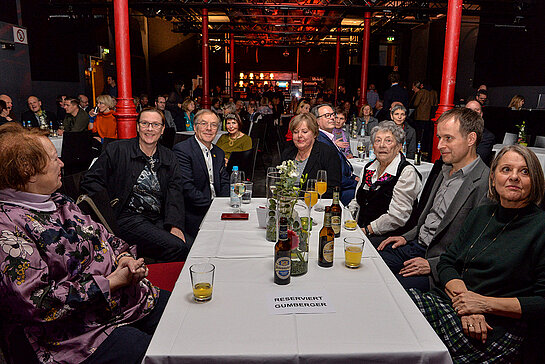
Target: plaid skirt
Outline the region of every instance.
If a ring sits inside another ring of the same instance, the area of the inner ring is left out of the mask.
[[[496,339],[492,341],[489,336],[485,344],[464,334],[460,317],[456,313],[452,306],[451,301],[437,295],[431,292],[422,292],[416,289],[410,289],[406,291],[416,304],[422,313],[447,347],[454,363],[511,363],[517,359],[524,336],[507,332]],[[516,329],[513,331],[522,331]]]

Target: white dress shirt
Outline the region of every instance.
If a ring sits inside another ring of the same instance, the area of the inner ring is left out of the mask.
[[[213,165],[212,154],[211,150],[207,147],[196,137],[195,138],[200,147],[204,157],[206,164],[209,176],[210,187],[211,191],[211,197],[212,199],[217,196],[216,195],[214,187],[214,180]]]

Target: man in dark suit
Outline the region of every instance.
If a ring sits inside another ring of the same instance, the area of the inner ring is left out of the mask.
[[[340,199],[343,204],[346,205],[354,198],[355,191],[357,184],[357,178],[353,173],[353,169],[346,157],[335,144],[332,132],[335,126],[335,113],[330,104],[321,104],[314,107],[311,111],[314,115],[316,117],[319,128],[320,128],[317,140],[335,149],[340,159],[342,168],[341,185],[341,194]]]
[[[27,100],[29,110],[22,113],[21,117],[21,121],[23,124],[23,126],[27,126],[30,121],[30,127],[38,127],[44,129],[50,129],[50,121],[54,129],[57,130],[58,128],[58,123],[56,117],[54,113],[42,110],[42,102],[38,97],[34,96],[30,96]]]
[[[214,197],[229,197],[229,179],[224,160],[225,154],[220,148],[212,144],[217,133],[220,122],[216,114],[210,110],[204,109],[196,113],[194,121],[195,136],[175,145],[173,150],[178,159],[181,169],[184,198],[186,210],[185,223],[187,234],[194,238],[197,234],[201,223]]]
[[[408,92],[406,89],[399,85],[400,77],[399,72],[393,72],[389,74],[388,79],[392,86],[384,92],[384,108],[389,111],[393,102],[398,101],[402,103],[406,109],[409,109],[409,97]]]
[[[495,143],[495,135],[491,132],[484,126],[483,132],[483,136],[481,141],[477,147],[477,153],[489,167],[494,155],[493,151],[493,147]],[[483,113],[481,104],[475,100],[467,102],[465,107],[474,111],[478,113],[483,118]]]
[[[418,208],[421,210],[417,226],[402,236],[391,237],[381,242],[377,248],[381,256],[405,288],[418,288],[425,291],[438,282],[436,266],[441,255],[455,238],[468,214],[472,209],[485,201],[488,188],[489,169],[476,153],[476,148],[481,138],[484,123],[481,117],[473,111],[463,108],[447,110],[438,120],[437,131],[439,139],[438,147],[441,153],[444,164],[438,173],[429,178],[424,189],[430,196],[422,196],[422,200]]]

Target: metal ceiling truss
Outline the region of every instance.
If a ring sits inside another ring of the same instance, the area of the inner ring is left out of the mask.
[[[328,46],[331,38],[341,34],[343,45],[351,47],[354,43],[353,38],[363,32],[363,14],[369,11],[372,15],[371,26],[373,33],[387,34],[405,27],[410,27],[436,19],[447,13],[448,0],[290,0],[278,1],[256,0],[239,1],[225,0],[163,0],[151,1],[129,0],[129,7],[148,17],[160,17],[173,23],[173,32],[190,33],[201,33],[201,8],[209,9],[209,34],[234,34],[236,42],[241,45],[299,47]],[[522,0],[466,0],[463,4],[463,14],[468,15],[512,15],[516,6]],[[49,5],[52,14],[63,12],[76,17],[81,13],[99,13],[112,6],[112,0],[95,0],[89,1],[67,0],[50,0]],[[342,19],[352,19],[349,24],[341,25]],[[529,13],[529,6],[523,10]]]

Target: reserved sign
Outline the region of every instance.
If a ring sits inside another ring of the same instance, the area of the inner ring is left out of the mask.
[[[325,293],[294,293],[292,292],[284,294],[279,294],[276,292],[270,296],[269,306],[271,314],[304,314],[311,313],[318,314],[335,312],[335,309]]]

